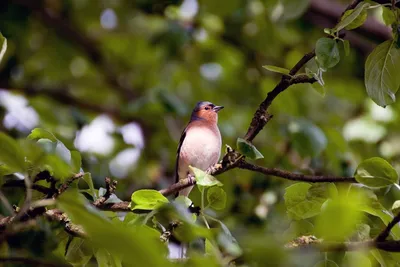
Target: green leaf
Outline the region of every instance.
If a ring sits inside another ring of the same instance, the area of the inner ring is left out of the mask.
[[[97,200],[97,196],[96,191],[94,187],[93,180],[91,174],[92,173],[87,172],[83,175],[82,180],[86,182],[86,183],[89,187],[90,193],[93,198],[94,201]]]
[[[74,173],[79,172],[81,164],[81,160],[80,153],[77,151],[72,152],[60,141],[56,138],[54,134],[44,129],[40,128],[35,128],[27,138],[31,140],[37,140],[37,143],[43,150],[49,154],[56,154],[54,155],[47,155],[44,164],[46,165],[45,169],[47,169],[53,173],[56,178],[63,179],[70,177]],[[60,161],[61,159],[64,163]]]
[[[318,82],[316,83],[312,83],[311,86],[313,89],[323,97],[327,94],[326,93],[325,87]]]
[[[52,141],[48,139],[43,139],[45,138],[38,140],[37,143],[42,150],[43,148],[43,151],[49,154],[57,152],[56,151],[57,143]]]
[[[0,62],[1,62],[4,56],[7,49],[7,40],[0,32],[0,48],[1,46],[0,53]]]
[[[43,166],[43,169],[48,170],[52,176],[53,176],[61,181],[63,181],[68,178],[72,177],[74,174],[70,165],[68,164],[58,156],[53,154],[43,156],[43,161],[41,161],[41,165]]]
[[[134,192],[131,197],[131,206],[132,210],[138,210],[136,209],[147,210],[153,210],[167,203],[169,203],[168,199],[159,192],[157,190],[147,189],[143,189]]]
[[[396,20],[396,16],[394,11],[391,9],[387,7],[383,6],[381,6],[382,10],[382,16],[384,23],[388,26],[392,25]]]
[[[55,151],[57,155],[67,163],[70,164],[72,164],[72,159],[71,152],[61,141],[57,141],[56,144],[57,144],[56,147]]]
[[[316,59],[320,67],[326,69],[334,67],[340,60],[340,56],[338,47],[337,42],[333,39],[324,37],[319,39],[316,44],[315,51],[316,55]]]
[[[322,86],[322,88],[325,84],[323,78],[323,74],[325,70],[319,67],[314,57],[313,59],[312,59],[306,63],[305,68],[306,74],[310,76],[310,77],[314,77],[317,80],[318,84]]]
[[[302,157],[308,156],[315,157],[319,155],[326,148],[327,144],[327,139],[323,131],[319,127],[315,125],[311,122],[305,119],[298,119],[290,122],[288,126],[289,137],[290,137],[293,147]]]
[[[293,240],[300,236],[303,236],[312,235],[314,227],[312,223],[307,220],[293,220],[290,224],[289,228],[284,232],[284,236],[291,240]]]
[[[154,232],[149,230],[149,228],[125,224],[118,220],[110,220],[99,211],[92,206],[84,197],[75,190],[69,189],[57,198],[57,202],[58,208],[66,213],[73,223],[81,225],[89,240],[93,241],[93,246],[106,249],[112,255],[121,259],[125,266],[172,266],[171,262],[165,257],[166,249],[164,245],[160,242],[159,237],[155,237]]]
[[[326,259],[321,261],[320,261],[313,266],[315,267],[339,267],[335,262],[331,260]]]
[[[81,155],[79,151],[73,150],[74,151],[70,151],[71,155],[72,171],[75,173],[79,173],[81,168]]]
[[[251,159],[255,160],[260,159],[265,157],[257,150],[257,149],[252,143],[244,139],[240,138],[238,138],[236,143],[238,151],[243,155]]]
[[[237,240],[232,240],[229,235],[224,234],[220,234],[217,239],[219,245],[223,247],[225,252],[235,257],[238,257],[243,254],[242,250],[236,241]]]
[[[214,220],[220,224],[222,232],[218,235],[217,240],[220,246],[222,246],[226,252],[233,256],[238,257],[243,253],[237,241],[231,233],[229,229],[222,221],[216,219],[212,219]]]
[[[350,42],[347,40],[343,40],[344,49],[346,57],[347,56],[349,56],[350,52]]]
[[[137,214],[132,212],[126,214],[124,219],[124,223],[128,225],[142,225],[145,218],[145,216],[141,214]]]
[[[347,30],[351,30],[359,27],[366,21],[367,17],[367,10],[365,9],[363,9],[359,15],[351,22],[344,28]],[[344,14],[341,19],[341,21],[343,21],[353,14],[356,11],[354,10],[347,10]]]
[[[385,262],[385,260],[382,256],[379,250],[375,249],[372,249],[370,252],[380,265],[380,266],[384,267],[388,267],[387,266]]]
[[[211,187],[207,192],[207,201],[211,208],[218,210],[224,209],[226,205],[226,200],[227,196],[225,191],[222,188],[218,187]]]
[[[190,242],[200,237],[211,239],[213,238],[213,235],[210,229],[207,228],[196,224],[194,223],[184,223],[178,226],[174,231],[174,235],[176,235],[177,239],[183,242]]]
[[[339,31],[343,29],[349,25],[354,22],[354,25],[356,25],[360,23],[361,20],[362,22],[360,25],[357,26],[357,27],[361,25],[363,23],[362,19],[362,17],[360,21],[357,22],[356,20],[360,15],[363,16],[362,13],[366,11],[366,10],[370,5],[371,4],[364,2],[362,2],[358,4],[354,10],[350,10],[345,13],[342,17],[340,21],[336,26],[334,29],[335,31]]]
[[[95,254],[96,259],[99,267],[122,267],[122,264],[120,259],[106,250],[102,248],[99,248]]]
[[[368,57],[365,64],[365,84],[368,96],[378,105],[383,107],[394,102],[396,98],[395,94],[398,90],[400,86],[400,75],[398,75],[398,71],[400,68],[400,50],[396,48],[394,40],[388,40],[377,46]]]
[[[334,33],[333,29],[328,28],[324,28],[324,33],[326,33],[328,35],[332,35]]]
[[[349,194],[344,196],[339,196],[333,199],[326,202],[323,207],[320,215],[316,218],[315,229],[317,236],[322,238],[327,241],[343,241],[347,239],[356,229],[357,225],[362,217],[362,213],[355,199],[360,197],[360,195]]]
[[[393,204],[391,209],[394,213],[398,213],[400,210],[400,200],[396,200]]]
[[[51,133],[51,132],[41,128],[36,128],[31,131],[27,138],[30,139],[35,140],[44,139],[48,139],[54,142],[58,141],[58,140],[55,136],[55,135]]]
[[[223,184],[213,176],[197,168],[190,166],[189,167],[194,174],[196,180],[196,184],[199,186],[209,187],[216,186],[222,186]]]
[[[174,199],[174,202],[182,203],[180,204],[187,206],[185,207],[189,207],[192,203],[192,201],[187,197],[183,195],[180,195]]]
[[[393,184],[398,182],[398,175],[395,169],[385,160],[378,157],[374,157],[369,159],[365,160],[361,163],[359,165],[356,170],[355,177],[358,182],[370,187],[376,188],[385,187]]]
[[[371,239],[370,234],[371,228],[368,224],[362,223],[361,224],[357,224],[357,230],[352,239],[352,240],[357,241],[366,241]]]
[[[84,266],[89,262],[93,255],[93,251],[88,241],[84,239],[80,238],[73,238],[70,244],[69,245],[67,252],[66,250],[65,259],[67,261],[74,266]]]
[[[169,213],[169,221],[173,221],[178,220],[185,223],[191,224],[195,224],[195,223],[197,219],[197,215],[193,213],[190,212],[188,208],[192,203],[192,202],[189,198],[180,196],[175,199],[168,204],[163,206],[159,211],[161,214],[166,212],[167,210]]]
[[[15,173],[14,172],[14,171],[8,167],[8,166],[4,164],[0,164],[0,178],[7,175]],[[1,179],[0,182],[1,185],[3,183]]]
[[[0,132],[0,163],[3,163],[8,167],[9,171],[17,172],[20,171],[24,171],[25,167],[25,159],[24,154],[21,148],[17,142],[14,139],[2,132]]]
[[[360,210],[369,214],[377,217],[381,219],[382,222],[386,225],[388,225],[392,220],[394,216],[387,210],[386,210],[378,200],[376,195],[369,189],[365,188],[361,188],[353,187],[352,186],[351,191],[360,191],[364,193],[366,195],[365,199],[367,200],[362,203],[357,204],[360,206]],[[399,239],[400,237],[400,229],[399,225],[397,225],[392,228],[391,233],[394,239]]]
[[[343,260],[343,266],[362,267],[372,267],[370,259],[368,257],[368,252],[364,251],[355,251],[353,252],[346,252],[345,256]]]
[[[212,267],[220,267],[221,265],[217,257],[214,257],[215,253],[210,255],[208,251],[213,248],[209,246],[211,245],[208,240],[207,238],[205,243],[206,249],[206,255],[194,254],[189,257],[186,260],[185,258],[185,262],[184,266],[197,267],[205,267],[203,266]]]
[[[289,69],[288,71],[288,69],[275,66],[269,65],[266,65],[262,66],[262,67],[272,72],[288,75],[289,75],[290,71]]]
[[[215,254],[215,250],[217,249],[208,238],[207,240],[206,238],[205,243],[205,250],[206,254],[214,255]]]
[[[332,193],[334,184],[316,184],[312,185],[304,182],[299,182],[301,183],[296,183],[286,188],[284,196],[285,203],[287,210],[289,216],[295,220],[306,219],[318,215],[320,212],[322,205]]]
[[[22,150],[23,152],[24,150],[25,161],[30,171],[31,171],[39,166],[41,161],[46,153],[45,152],[41,145],[34,141],[27,139],[20,139],[18,143]],[[51,141],[47,139],[42,140],[46,140],[51,143]],[[53,147],[53,151],[55,151],[55,147]]]

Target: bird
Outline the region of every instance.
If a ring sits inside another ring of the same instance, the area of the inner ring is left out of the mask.
[[[177,151],[175,170],[175,182],[178,182],[183,179],[187,178],[188,174],[191,173],[189,166],[191,166],[205,171],[212,166],[217,163],[220,157],[222,141],[221,140],[221,135],[217,124],[218,122],[218,112],[224,108],[223,106],[218,106],[208,101],[201,101],[197,103],[192,112],[190,120],[181,135]],[[193,187],[192,185],[179,191],[176,196],[182,195],[188,197]]]
[[[190,120],[181,135],[177,151],[175,170],[175,178],[177,182],[188,177],[188,174],[193,174],[188,166],[191,166],[205,171],[216,163],[217,163],[220,157],[222,141],[220,132],[217,124],[218,122],[218,112],[225,107],[221,106],[218,106],[208,101],[201,101],[197,103],[192,112]],[[181,243],[177,240],[171,240],[168,245],[169,249],[169,258],[172,259],[185,258],[186,256],[188,245],[187,243]],[[174,197],[183,196],[188,197],[193,187],[192,185],[179,191]]]

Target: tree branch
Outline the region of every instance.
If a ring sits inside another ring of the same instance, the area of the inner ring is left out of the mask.
[[[304,83],[313,83],[317,80],[306,75],[296,75],[305,64],[315,56],[315,52],[313,51],[304,55],[290,71],[289,75],[282,75],[280,82],[269,92],[264,100],[259,106],[255,113],[245,136],[245,140],[252,141],[268,122],[273,117],[267,111],[275,98],[293,84]],[[296,181],[315,182],[345,182],[356,183],[355,177],[323,176],[316,176],[294,173],[274,168],[268,168],[251,164],[242,159],[240,159],[241,155],[232,150],[226,153],[221,163],[216,164],[207,172],[213,175],[217,175],[237,167],[243,169]],[[400,221],[400,215],[399,213],[376,240],[371,240],[360,242],[337,243],[315,242],[300,245],[300,247],[312,247],[316,246],[323,251],[330,251],[353,250],[363,248],[370,248],[374,247],[388,251],[400,251],[400,241],[385,241],[393,226]],[[98,50],[91,50],[90,46],[94,44],[90,39],[87,39],[65,22],[51,14],[47,10],[35,8],[34,9],[46,24],[53,23],[58,32],[64,37],[70,38],[78,42],[82,49],[94,63],[100,63],[104,66],[104,60],[101,54]],[[56,209],[34,213],[32,217],[44,214],[44,216],[51,220],[60,222],[68,233],[78,236],[86,236],[79,226],[71,224],[68,218],[63,212]],[[115,211],[131,211],[129,207],[129,202],[111,203],[105,203],[115,189],[116,183],[106,179],[107,193],[92,204],[97,208]],[[177,192],[196,183],[195,179],[191,175],[189,177],[178,182],[165,189],[159,190],[163,195],[167,196]],[[78,174],[65,183],[59,188],[57,193],[53,195],[54,198],[63,193],[70,185],[74,180],[83,176],[83,174]],[[0,219],[0,227],[12,221],[12,216]],[[114,84],[112,74],[105,74],[109,82],[120,89],[118,83]],[[32,7],[28,1],[20,0],[14,0],[23,5]],[[131,93],[130,89],[124,93]],[[358,2],[354,0],[352,4]],[[122,87],[122,92],[126,89]]]
[[[23,180],[10,180],[3,184],[2,187],[16,187],[25,188],[25,184]],[[36,184],[32,184],[32,189],[39,192],[44,194],[48,194],[52,192],[53,191],[49,188],[41,185]]]
[[[394,226],[400,222],[400,212],[399,212],[386,227],[376,238],[375,240],[378,242],[382,242],[386,240],[390,234],[391,231]]]
[[[268,168],[252,164],[245,161],[241,161],[238,166],[238,168],[258,172],[266,175],[270,175],[283,178],[294,181],[299,181],[315,183],[324,182],[338,182],[357,183],[354,177],[330,176],[321,175],[321,176],[308,175],[297,173],[290,172],[282,170],[275,168]]]
[[[268,93],[265,99],[259,106],[254,115],[250,125],[244,138],[249,141],[252,141],[268,122],[272,117],[271,115],[267,113],[267,110],[272,103],[272,102],[279,94],[287,89],[291,85],[299,83],[312,83],[316,81],[314,78],[310,78],[305,75],[294,76],[305,64],[315,56],[315,52],[313,50],[312,52],[305,54],[296,64],[290,71],[290,75],[282,75],[281,81],[277,84],[273,90]]]
[[[400,252],[400,241],[387,240],[382,242],[373,240],[369,240],[357,242],[342,242],[344,243],[336,242],[330,242],[322,241],[313,236],[302,236],[294,240],[286,245],[285,247],[289,249],[316,249],[322,252],[339,252],[352,251],[365,250],[378,249],[383,250],[389,252]]]
[[[48,220],[57,222],[59,223],[63,226],[65,231],[73,236],[80,237],[86,237],[86,235],[81,226],[73,224],[72,224],[70,220],[66,214],[60,210],[56,209],[52,209],[45,212],[44,215]]]

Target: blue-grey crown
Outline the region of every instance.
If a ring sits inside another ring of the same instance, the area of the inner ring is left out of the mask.
[[[214,104],[208,101],[199,101],[196,105],[194,109],[194,111],[198,111],[202,106],[209,105],[214,105]]]

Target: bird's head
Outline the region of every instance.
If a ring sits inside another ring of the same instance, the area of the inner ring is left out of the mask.
[[[223,106],[217,106],[210,102],[206,101],[201,101],[199,102],[198,102],[193,110],[191,118],[192,122],[194,120],[204,120],[217,123],[218,119],[218,114],[217,114],[220,110],[224,108]]]

